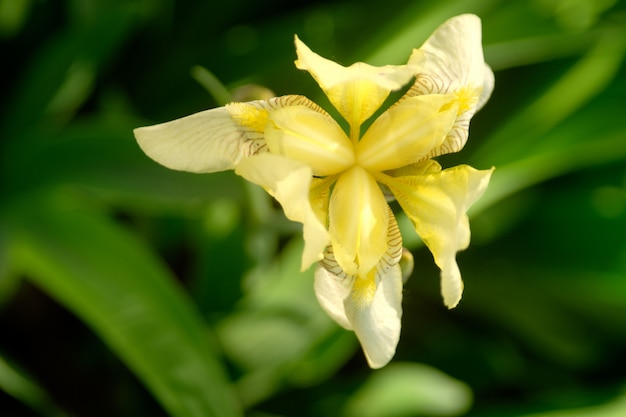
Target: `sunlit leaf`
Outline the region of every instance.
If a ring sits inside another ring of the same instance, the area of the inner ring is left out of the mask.
[[[347,404],[345,412],[345,417],[394,417],[423,416],[459,416],[464,414],[472,403],[472,394],[470,389],[463,383],[431,367],[415,363],[398,363],[391,364],[372,375],[350,399]]]
[[[518,417],[623,417],[626,413],[626,395],[622,395],[607,403],[595,406],[572,409],[567,409],[552,411],[529,414],[525,414]]]

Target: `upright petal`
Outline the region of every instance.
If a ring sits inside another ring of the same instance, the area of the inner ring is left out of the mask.
[[[481,89],[481,95],[489,95],[493,87],[493,74],[489,67],[485,64],[482,47],[481,24],[479,17],[471,14],[465,14],[454,17],[443,23],[409,59],[409,65],[413,66],[418,75],[435,75],[438,82],[430,85],[425,85],[421,87],[429,89],[428,93],[447,93],[468,87]]]
[[[333,61],[323,58],[312,51],[296,36],[295,40],[298,59],[295,63],[298,69],[307,70],[314,78],[328,97],[331,102],[340,113],[350,124],[354,128],[358,127],[378,109],[391,92],[399,89],[410,81],[414,74],[414,70],[404,65],[390,65],[378,67],[362,63],[355,63],[347,68]]]
[[[312,178],[311,168],[302,163],[288,159],[282,156],[269,153],[264,153],[244,159],[236,168],[235,172],[248,180],[265,188],[282,206],[287,218],[302,223],[305,246],[302,257],[302,270],[306,269],[314,262],[322,259],[324,250],[330,242],[327,230],[317,217],[309,201],[309,189]]]
[[[193,172],[214,172],[232,169],[244,158],[267,149],[263,133],[270,111],[287,106],[300,105],[315,108],[315,104],[303,96],[291,95],[264,100],[234,104],[201,112],[165,123],[135,129],[134,134],[142,150],[155,161],[171,169]]]
[[[464,14],[450,19],[440,26],[419,49],[415,50],[409,61],[409,65],[416,69],[416,80],[411,89],[407,92],[407,96],[452,93],[456,95],[459,106],[458,118],[443,144],[429,155],[434,156],[458,151],[463,147],[467,140],[470,119],[487,101],[494,87],[494,76],[490,68],[484,61],[481,39],[481,21],[476,15]]]
[[[387,236],[389,220],[388,207],[384,196],[376,182],[367,171],[357,165],[339,176],[331,195],[329,209],[329,232],[335,256],[342,269],[349,275],[367,274],[379,261],[387,249]]]
[[[470,238],[469,221],[466,213],[469,207],[482,195],[488,184],[492,170],[476,170],[466,165],[462,165],[439,172],[425,175],[407,176],[394,178],[379,173],[376,178],[389,187],[399,203],[411,220],[417,232],[433,254],[436,263],[441,270],[442,286],[442,293],[445,305],[451,308],[456,306],[461,298],[463,286],[460,273],[455,258],[457,252],[468,247]]]
[[[336,174],[345,170],[354,164],[354,147],[340,126],[328,115],[303,106],[290,106],[273,111],[270,117],[265,132],[265,138],[270,151],[307,164],[313,169],[313,174],[317,176],[324,176]]]
[[[457,109],[455,105],[450,106],[453,101],[453,95],[426,95],[408,98],[389,109],[376,119],[372,125],[357,144],[357,159],[360,165],[366,168],[378,171],[383,171],[402,167],[420,161],[426,155],[441,144],[449,131],[456,117]]]

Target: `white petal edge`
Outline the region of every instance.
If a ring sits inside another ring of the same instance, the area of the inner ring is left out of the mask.
[[[445,91],[437,91],[438,93],[449,92],[464,86],[483,87],[490,87],[484,83],[489,79],[487,72],[491,72],[490,68],[485,65],[482,47],[481,20],[478,16],[471,14],[464,14],[449,19],[436,29],[432,34],[409,60],[409,64],[415,66],[418,73],[434,74],[444,81],[449,90]]]
[[[316,296],[320,305],[329,316],[342,327],[348,330],[354,330],[345,313],[344,300],[349,297],[352,285],[351,282],[352,280],[346,276],[342,277],[335,275],[319,264],[315,269],[314,287]]]
[[[288,106],[303,105],[321,112],[321,108],[303,96],[295,95],[288,95],[265,100],[260,100],[211,109],[167,122],[135,129],[134,134],[141,149],[152,159],[170,169],[199,173],[208,173],[233,169],[244,158],[258,153],[266,149],[262,119],[267,117],[272,110]],[[250,109],[249,114],[235,111],[242,108]]]
[[[449,153],[457,152],[462,149],[468,138],[470,120],[476,112],[486,104],[494,88],[494,75],[491,69],[484,61],[482,46],[481,22],[479,17],[471,14],[464,14],[450,19],[442,24],[419,49],[415,49],[409,60],[409,65],[416,69],[416,81],[405,97],[428,94],[457,93],[461,101],[461,110],[453,127],[440,147],[433,150],[428,156],[430,158]],[[473,96],[474,92],[479,96]]]
[[[352,326],[360,342],[369,366],[375,369],[385,366],[393,357],[400,337],[402,309],[402,275],[400,266],[396,264],[377,279],[377,288],[373,301],[368,305],[363,305],[351,297],[345,298],[344,305],[346,315]]]
[[[315,290],[318,301],[329,316],[345,329],[354,331],[360,343],[369,366],[375,369],[385,366],[394,356],[401,332],[402,300],[402,275],[400,266],[396,264],[385,271],[384,275],[377,277],[377,288],[373,301],[368,305],[363,305],[350,296],[352,284],[350,278],[341,278],[331,273],[322,266],[318,266],[315,273]]]
[[[165,123],[135,129],[134,134],[141,149],[152,159],[170,169],[200,173],[214,172],[233,169],[235,164],[247,153],[245,147],[247,132],[237,125],[230,116],[226,108],[221,107],[204,111]],[[263,135],[257,134],[260,140]]]
[[[235,172],[248,180],[261,186],[277,200],[281,205],[287,218],[302,223],[305,246],[302,256],[302,270],[306,269],[313,263],[322,259],[324,250],[328,245],[330,241],[327,230],[320,222],[314,212],[309,199],[309,191],[312,178],[311,168],[304,164],[281,156],[268,153],[262,153],[245,159],[236,167]]]

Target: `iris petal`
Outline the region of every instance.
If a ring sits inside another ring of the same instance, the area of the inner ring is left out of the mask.
[[[446,135],[450,130],[456,117],[457,109],[454,103],[452,95],[428,95],[408,98],[383,113],[371,126],[357,145],[357,161],[366,168],[378,171],[383,171],[401,167],[420,161],[431,151],[442,143]]]
[[[372,291],[371,298],[367,300],[355,293],[355,287],[359,286],[356,281],[364,278],[346,275],[335,259],[332,247],[328,248],[322,261],[315,272],[315,292],[321,306],[336,322],[346,329],[355,331],[360,341],[367,359],[371,367],[378,368],[384,366],[392,357],[399,339],[402,310],[401,304],[402,296],[402,276],[399,263],[403,253],[401,237],[397,223],[388,207],[390,217],[387,236],[387,251],[373,270],[369,271],[367,279],[371,279]]]
[[[382,174],[378,175],[379,180],[390,188],[399,203],[411,220],[417,232],[433,254],[436,263],[441,270],[442,286],[442,293],[445,305],[451,308],[456,306],[461,298],[463,286],[460,273],[455,259],[456,253],[469,245],[470,236],[469,221],[466,213],[468,208],[484,193],[493,170],[484,170],[480,171],[466,165],[462,165],[439,172],[425,175],[405,176],[394,178]]]
[[[459,115],[453,127],[440,147],[434,150],[428,157],[459,151],[467,141],[470,118],[487,102],[494,88],[494,78],[492,70],[484,61],[481,39],[481,19],[474,15],[466,14],[451,18],[438,28],[419,49],[414,50],[408,64],[416,68],[416,81],[406,96],[430,94],[455,93],[459,102]]]
[[[350,295],[352,285],[351,280],[345,276],[339,277],[321,265],[321,264],[316,267],[314,286],[316,296],[320,305],[329,316],[342,327],[348,330],[354,330],[346,314],[344,302]]]
[[[291,159],[303,162],[313,169],[313,174],[317,176],[325,176],[339,173],[354,164],[354,149],[350,141],[341,128],[331,117],[304,106],[294,106],[279,109],[271,113],[265,132],[267,145],[272,153],[283,155]]]
[[[401,327],[402,277],[400,266],[396,264],[383,274],[377,276],[377,288],[371,303],[364,305],[352,297],[348,297],[344,302],[345,312],[360,342],[369,365],[373,368],[380,368],[387,364],[395,353],[397,344],[399,340]]]
[[[318,83],[333,105],[350,124],[355,129],[366,120],[380,107],[391,91],[396,91],[409,82],[414,75],[413,69],[404,65],[390,65],[378,67],[362,63],[355,63],[347,68],[333,61],[323,58],[312,51],[296,36],[295,41],[298,58],[295,64],[300,69],[307,70]]]
[[[387,249],[387,237],[389,217],[387,204],[384,196],[373,177],[369,173],[359,166],[354,166],[339,176],[331,195],[329,209],[329,231],[336,259],[343,270],[350,275],[367,274],[379,261]]]
[[[282,205],[285,215],[291,220],[302,223],[305,246],[302,256],[302,270],[306,269],[313,263],[322,259],[324,250],[329,243],[329,236],[325,227],[318,219],[309,201],[309,188],[312,177],[311,168],[302,163],[291,160],[282,156],[265,153],[247,158],[238,165],[235,172],[246,179],[263,187]]]
[[[313,108],[317,106],[304,96],[290,95],[265,100],[236,104],[204,111],[165,123],[135,129],[134,133],[140,147],[149,156],[157,162],[171,169],[200,173],[214,172],[232,169],[244,158],[264,151],[266,147],[263,131],[269,112],[286,106],[301,105]]]

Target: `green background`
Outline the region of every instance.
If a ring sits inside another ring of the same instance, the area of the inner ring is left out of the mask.
[[[447,416],[492,417],[616,417],[626,415],[626,70],[626,2],[614,0],[312,1],[0,0],[0,40],[2,47],[0,114],[0,416],[80,416],[267,417],[290,416],[370,417]],[[469,142],[461,153],[439,158],[445,167],[467,162],[478,169],[496,168],[489,190],[471,211],[472,245],[458,257],[467,289],[459,307],[448,312],[439,295],[438,271],[427,251],[401,216],[405,244],[415,255],[415,269],[405,288],[402,336],[393,363],[379,371],[369,370],[353,334],[340,329],[319,309],[312,290],[312,271],[298,273],[302,244],[298,225],[288,221],[266,193],[231,173],[198,175],[169,171],[144,156],[131,134],[134,127],[166,121],[219,105],[251,92],[242,87],[251,84],[271,89],[276,94],[304,94],[327,107],[327,102],[309,75],[294,68],[293,35],[297,33],[315,52],[342,63],[400,64],[445,19],[467,11],[482,17],[485,58],[496,74],[496,90],[486,107],[473,118]]]

